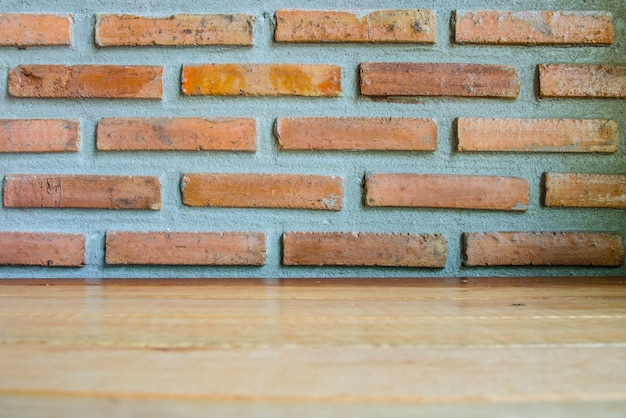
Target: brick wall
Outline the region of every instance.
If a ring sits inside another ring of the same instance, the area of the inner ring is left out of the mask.
[[[321,1],[312,6],[296,1],[235,2],[90,0],[46,1],[36,2],[0,1],[0,164],[3,181],[0,215],[0,277],[257,277],[577,275],[624,275],[624,235],[626,231],[626,45],[626,4],[622,1],[435,1]]]

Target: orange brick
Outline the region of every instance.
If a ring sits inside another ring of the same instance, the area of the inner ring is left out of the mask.
[[[108,151],[170,150],[181,151],[179,150],[196,151],[208,150],[215,151],[255,151],[257,134],[256,127],[256,120],[252,118],[162,118],[111,118],[99,120],[97,131],[97,150]]]
[[[160,182],[157,177],[141,176],[70,175],[37,175],[15,174],[5,176],[4,193],[4,206],[18,208],[88,208],[111,209],[144,209],[157,210],[161,208],[161,197]]]
[[[184,204],[191,206],[247,207],[305,209],[341,210],[343,201],[343,178],[337,177],[310,175],[286,174],[227,174],[193,173],[183,175],[181,183]]]
[[[98,15],[96,24],[95,37],[96,44],[101,47],[112,46],[150,46],[154,45],[171,46],[236,45],[248,46],[252,45],[254,17],[246,14],[187,15],[182,14],[163,18],[126,15]]]
[[[477,176],[466,175],[410,174],[375,174],[366,179],[365,192],[366,206],[426,207],[432,208],[481,209],[489,210],[526,211],[528,206],[529,183],[524,179],[509,177]]]
[[[71,45],[72,29],[72,15],[34,14],[20,14],[0,13],[0,46],[9,46],[21,48],[36,46],[58,46]]]
[[[626,208],[626,175],[592,174],[570,173],[545,173],[545,206],[570,207],[605,208]]]
[[[6,120],[0,120],[0,152],[13,153],[21,153],[28,152],[32,153],[53,152],[78,152],[80,145],[80,131],[79,122],[74,120],[50,119],[10,119]]]
[[[544,98],[584,98],[588,97],[609,98],[626,98],[626,67],[599,65],[569,64],[543,64],[538,66],[539,74],[539,97]]]
[[[332,65],[280,64],[205,64],[203,65],[184,65],[182,72],[182,92],[186,95],[249,96],[275,96],[280,95],[303,96],[320,96],[335,97],[341,95],[341,67]]]
[[[434,13],[429,10],[380,10],[371,12],[361,16],[349,11],[293,10],[281,9],[276,12],[276,18],[275,41],[280,42],[363,42],[386,43],[434,43],[436,35],[436,21]]]
[[[106,264],[142,264],[165,265],[264,265],[266,257],[265,234],[257,232],[134,232],[106,232]]]
[[[29,232],[0,232],[0,265],[56,266],[61,267],[79,267],[85,265],[85,236],[80,234],[43,233]]]
[[[493,151],[550,152],[569,152],[584,153],[593,152],[612,153],[617,151],[619,140],[618,125],[616,121],[587,119],[528,119],[484,118],[458,118],[458,151]]]
[[[586,11],[477,11],[456,12],[455,39],[456,43],[481,44],[506,44],[529,45],[554,44],[603,45],[613,43],[614,29],[612,15],[606,12]]]
[[[361,93],[365,96],[391,97],[398,96],[442,96],[465,97],[491,97],[514,98],[519,94],[520,84],[514,67],[499,65],[447,63],[397,63],[364,63],[360,64]]]
[[[280,150],[375,150],[380,151],[384,150],[397,151],[401,150],[412,151],[434,151],[437,146],[437,124],[433,119],[400,118],[320,117],[318,118],[277,118],[275,131]]]
[[[434,234],[421,235],[406,233],[331,233],[303,232],[288,232],[283,235],[283,265],[335,266],[372,266],[444,268],[446,263],[447,241],[445,236]]]
[[[621,234],[602,233],[547,232],[493,232],[489,233],[467,233],[463,236],[465,266],[608,266],[613,267],[622,266],[624,259],[624,238]]]
[[[21,65],[9,72],[8,87],[9,94],[14,97],[43,98],[122,98],[145,99],[160,99],[162,95],[162,67],[152,66],[81,65],[70,66],[59,65]]]

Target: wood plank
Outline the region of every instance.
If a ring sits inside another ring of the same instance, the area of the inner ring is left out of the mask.
[[[626,400],[626,347],[561,347],[557,350],[544,347],[462,348],[451,349],[402,347],[387,348],[331,347],[327,348],[285,347],[198,350],[188,349],[64,346],[35,344],[4,344],[0,346],[1,359],[12,366],[4,369],[0,381],[0,393],[26,393],[144,397],[153,398],[164,397],[214,400],[324,402],[420,402],[578,400]]]
[[[326,280],[307,279],[276,281],[282,285],[268,285],[259,280],[223,281],[180,281],[179,287],[162,281],[122,280],[96,285],[51,280],[1,281],[0,295],[0,416],[41,416],[45,413],[61,416],[83,416],[86,408],[98,414],[158,415],[170,410],[190,416],[227,415],[308,416],[297,413],[304,409],[330,416],[471,416],[508,415],[620,416],[626,405],[626,278],[594,278],[410,279]]]
[[[321,402],[301,404],[290,402],[209,401],[198,399],[140,399],[128,397],[101,397],[18,394],[4,395],[0,394],[0,407],[8,417],[30,417],[39,418],[43,416],[62,417],[85,417],[85,411],[89,411],[89,418],[109,418],[113,416],[133,416],[158,417],[181,416],[189,418],[254,416],[316,418],[321,416],[371,418],[385,416],[408,418],[419,416],[438,418],[480,418],[488,416],[505,416],[509,418],[521,418],[541,416],[550,416],[574,418],[587,418],[600,415],[605,418],[623,418],[623,412],[626,408],[626,401],[554,401],[479,403],[475,402],[435,403],[373,403]]]

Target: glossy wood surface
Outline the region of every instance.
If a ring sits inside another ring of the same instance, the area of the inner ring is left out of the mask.
[[[407,416],[422,414],[429,416],[623,416],[626,411],[626,278],[532,278],[504,279],[361,279],[329,280],[295,279],[279,281],[231,280],[112,280],[94,284],[63,280],[3,280],[0,284],[0,416],[85,416],[136,416],[208,416]]]

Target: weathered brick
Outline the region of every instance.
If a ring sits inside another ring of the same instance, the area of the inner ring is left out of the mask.
[[[80,126],[79,121],[62,119],[7,119],[5,120],[0,120],[0,152],[5,153],[23,153],[27,152],[31,153],[54,152],[78,152],[80,145]]]
[[[529,183],[523,178],[505,177],[461,175],[417,174],[392,174],[382,173],[372,175],[366,180],[365,189],[365,202],[367,206],[385,206],[441,208],[474,209],[516,211],[526,211],[528,206]]]
[[[128,151],[151,150],[171,151],[175,150],[200,151],[204,150],[219,151],[255,151],[257,135],[255,118],[169,118],[111,118],[99,120],[97,131],[97,149],[103,151]]]
[[[283,235],[283,265],[342,266],[368,266],[444,268],[446,263],[447,241],[446,236],[435,234],[422,235],[407,233],[352,233],[288,232]]]
[[[248,46],[253,44],[253,33],[254,17],[246,14],[180,15],[175,15],[167,17],[150,17],[127,15],[106,15],[97,15],[95,34],[96,44],[101,47],[114,46],[150,46],[154,45],[169,46],[237,45]]]
[[[582,119],[519,119],[497,118],[459,118],[457,121],[458,151],[491,151],[550,152],[573,152],[580,153],[593,152],[612,153],[617,150],[619,140],[618,125],[616,121],[608,120]]]
[[[83,208],[116,209],[144,209],[157,210],[161,208],[161,193],[160,182],[157,177],[145,176],[68,175],[41,175],[13,174],[5,176],[4,193],[4,206],[16,208]]]
[[[61,267],[79,267],[85,265],[85,236],[81,234],[70,234],[39,232],[0,232],[0,265],[56,266]]]
[[[593,97],[602,98],[626,98],[626,67],[601,65],[571,64],[542,64],[538,66],[539,76],[539,97],[544,98],[589,98]]]
[[[286,174],[234,174],[192,173],[183,175],[181,186],[184,204],[191,206],[242,207],[341,210],[343,202],[343,179],[339,177],[312,175]]]
[[[621,266],[624,261],[624,238],[622,234],[606,233],[550,232],[490,232],[488,233],[467,233],[463,235],[464,247],[464,265],[469,266],[526,266],[530,265],[541,266]]]
[[[341,67],[333,65],[281,64],[205,64],[203,65],[184,65],[182,72],[182,92],[186,95],[249,96],[274,96],[281,95],[304,96],[320,96],[335,97],[341,95]]]
[[[544,177],[545,183],[545,206],[600,208],[626,208],[626,175],[594,174],[570,173],[545,173]]]
[[[442,63],[408,63],[396,62],[394,63],[361,63],[360,68],[360,78],[361,94],[365,96],[387,97],[402,96],[441,96],[464,97],[489,97],[516,98],[520,89],[520,84],[515,69],[509,66],[480,64]]]
[[[58,65],[40,65],[32,64],[18,66],[9,73],[8,86],[9,94],[14,97],[41,98],[121,98],[144,99],[160,99],[162,95],[162,78],[163,68],[158,66],[127,66],[105,65],[76,65],[72,66]]]
[[[265,234],[257,232],[112,232],[106,232],[106,264],[143,264],[166,265],[261,265],[265,264],[266,255]]]
[[[614,38],[614,27],[611,13],[598,11],[456,11],[455,38],[456,43],[481,44],[505,44],[528,45],[555,44],[604,45],[612,43]]]
[[[397,151],[401,150],[412,151],[434,151],[437,147],[437,123],[431,119],[403,118],[326,117],[325,117],[313,117],[309,118],[277,118],[275,131],[280,150],[384,150]]]
[[[72,29],[72,15],[36,14],[22,14],[0,13],[0,46],[9,46],[21,48],[36,46],[60,46],[71,45]]]
[[[359,16],[353,12],[347,11],[297,10],[282,9],[277,11],[275,15],[276,19],[275,40],[279,42],[364,42],[387,43],[434,43],[436,35],[436,21],[434,13],[429,10],[378,10]]]

